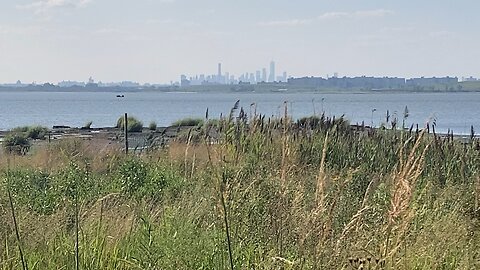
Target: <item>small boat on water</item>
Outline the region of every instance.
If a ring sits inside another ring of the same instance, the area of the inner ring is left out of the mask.
[[[123,93],[122,95],[116,95],[117,98],[123,98],[124,97]]]

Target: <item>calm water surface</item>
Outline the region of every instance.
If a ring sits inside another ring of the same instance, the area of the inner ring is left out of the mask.
[[[211,118],[227,114],[237,99],[248,114],[250,110],[250,104],[256,103],[258,112],[269,116],[283,114],[283,105],[286,100],[289,106],[289,113],[295,118],[319,113],[323,110],[328,115],[344,115],[354,123],[363,121],[367,124],[373,123],[377,126],[384,122],[387,109],[392,114],[397,113],[401,125],[404,109],[408,105],[409,115],[407,124],[417,123],[423,126],[426,121],[436,121],[437,129],[442,133],[451,128],[456,133],[469,134],[471,124],[480,131],[480,93],[378,93],[356,94],[284,93],[171,93],[147,92],[125,93],[125,98],[116,98],[117,93],[103,92],[93,93],[0,92],[0,130],[7,130],[17,126],[38,124],[50,127],[55,125],[81,126],[92,120],[94,127],[114,126],[117,118],[126,112],[140,119],[147,125],[153,120],[160,126],[166,126],[181,118],[188,117],[204,117],[207,107]]]

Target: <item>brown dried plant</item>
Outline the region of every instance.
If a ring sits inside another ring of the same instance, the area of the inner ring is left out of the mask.
[[[392,177],[392,182],[393,186],[391,195],[390,208],[387,214],[386,237],[383,249],[383,254],[384,258],[392,257],[398,250],[404,241],[405,235],[408,229],[409,225],[413,218],[415,213],[410,206],[412,199],[416,183],[423,171],[425,156],[430,144],[427,144],[419,156],[416,151],[422,146],[423,138],[425,131],[421,131],[407,157],[404,159],[403,152],[407,149],[407,145],[411,142],[412,138],[408,139],[400,150],[400,159],[396,169]]]

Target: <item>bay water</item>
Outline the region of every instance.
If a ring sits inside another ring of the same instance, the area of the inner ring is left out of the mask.
[[[397,116],[399,125],[401,125],[406,107],[408,108],[407,126],[418,124],[422,128],[427,121],[431,123],[435,122],[438,132],[445,132],[450,129],[456,134],[469,134],[472,125],[480,130],[480,93],[463,92],[447,93],[327,93],[225,93],[137,92],[122,93],[125,97],[117,98],[118,92],[35,92],[7,91],[0,93],[0,130],[6,130],[25,125],[40,125],[50,127],[57,125],[80,127],[91,120],[93,123],[92,127],[103,127],[114,126],[117,119],[126,112],[142,121],[146,127],[153,120],[160,126],[167,126],[178,120],[186,117],[203,118],[208,107],[210,118],[218,118],[221,114],[227,115],[238,99],[246,114],[250,114],[256,106],[256,111],[267,116],[283,116],[285,103],[288,107],[288,112],[294,119],[324,112],[328,116],[344,116],[353,124],[363,122],[367,125],[379,126],[386,121],[386,112]]]

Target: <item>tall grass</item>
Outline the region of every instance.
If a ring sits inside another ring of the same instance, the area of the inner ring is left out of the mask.
[[[480,195],[480,154],[475,142],[468,144],[430,134],[426,131],[368,130],[351,130],[342,118],[330,119],[323,116],[315,120],[292,122],[286,107],[282,118],[269,118],[251,113],[249,117],[237,104],[229,116],[221,119],[213,126],[206,125],[206,131],[194,141],[190,132],[185,141],[178,140],[166,148],[149,152],[140,156],[124,156],[118,150],[100,151],[84,142],[55,142],[27,157],[13,156],[8,182],[0,183],[0,220],[8,221],[0,223],[0,269],[22,269],[22,256],[16,252],[17,244],[21,243],[23,256],[30,269],[73,269],[107,269],[360,269],[476,269],[480,267],[479,201]],[[2,156],[0,171],[8,171]],[[20,243],[14,233],[22,227]],[[14,210],[18,226],[11,221]],[[15,201],[15,208],[11,209],[9,201]],[[218,134],[211,138],[214,129]]]

